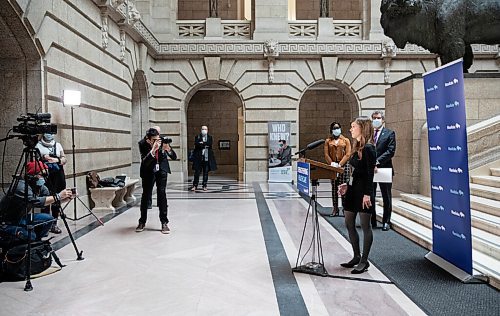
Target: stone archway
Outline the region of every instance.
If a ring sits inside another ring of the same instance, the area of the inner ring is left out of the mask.
[[[33,38],[29,32],[30,27],[25,26],[26,21],[19,17],[16,11],[8,1],[0,1],[0,8],[0,113],[0,138],[3,138],[14,125],[18,125],[17,118],[21,113],[32,112],[46,112],[42,104],[43,97],[41,57]],[[22,153],[23,145],[20,140],[15,139],[8,142],[5,152],[3,142],[0,147],[0,156],[5,155],[4,177],[2,185],[9,183]]]
[[[133,178],[139,178],[140,162],[141,162],[139,150],[137,143],[145,134],[146,130],[150,127],[149,112],[149,100],[147,84],[145,76],[142,71],[137,71],[134,77],[132,88],[132,97],[131,120],[131,155],[132,166],[131,170]]]
[[[233,88],[217,82],[207,83],[191,91],[189,98],[186,98],[186,143],[187,151],[191,150],[194,146],[194,138],[200,131],[202,125],[207,125],[209,129],[209,133],[214,137],[214,143],[213,148],[219,169],[213,174],[228,179],[243,180],[245,147],[244,140],[244,117],[243,102],[240,96]],[[219,148],[219,141],[225,141],[229,145],[229,149]],[[187,175],[191,177],[193,173],[190,163],[187,167]]]
[[[329,126],[333,121],[340,122],[342,129],[342,134],[350,139],[349,127],[351,121],[360,114],[359,103],[354,93],[345,85],[341,83],[333,81],[322,81],[310,86],[303,94],[300,100],[299,111],[299,148],[303,148],[308,144],[319,139],[325,139],[330,135]],[[324,162],[323,146],[308,152],[308,158]]]

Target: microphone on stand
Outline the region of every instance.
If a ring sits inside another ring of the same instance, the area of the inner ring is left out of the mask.
[[[304,148],[294,154],[295,155],[300,154],[304,154],[305,151],[313,149],[323,144],[324,144],[325,140],[324,139],[320,139],[315,141],[311,143],[310,143]]]

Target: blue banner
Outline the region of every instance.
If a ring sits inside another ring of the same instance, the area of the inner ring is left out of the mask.
[[[433,253],[444,259],[467,273],[472,275],[472,249],[470,203],[468,160],[465,100],[462,61],[461,59],[430,72],[424,75],[424,83],[427,119],[430,163],[432,207]]]
[[[299,191],[310,196],[311,196],[310,183],[310,164],[308,163],[298,161],[297,166],[297,187]]]

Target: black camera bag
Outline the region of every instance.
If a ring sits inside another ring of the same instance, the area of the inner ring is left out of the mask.
[[[7,250],[1,261],[2,275],[3,279],[12,281],[25,280],[26,276],[26,262],[28,245],[25,243]],[[31,243],[31,264],[30,275],[34,275],[43,272],[51,266],[52,262],[53,250],[50,241],[35,241]]]

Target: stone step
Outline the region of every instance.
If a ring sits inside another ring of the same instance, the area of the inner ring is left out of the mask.
[[[471,195],[477,196],[481,197],[495,200],[500,201],[500,188],[492,187],[474,183],[470,183],[470,189]]]
[[[491,214],[480,211],[471,208],[471,216],[472,226],[478,229],[491,233],[495,235],[500,235],[500,216],[491,215]],[[414,194],[401,194],[401,200],[407,203],[424,209],[430,213],[432,212],[431,199],[430,197]]]
[[[480,184],[488,186],[500,188],[500,177],[496,176],[472,176],[471,179],[472,179],[472,183]]]
[[[395,212],[391,217],[392,226],[395,231],[420,245],[428,250],[432,250],[432,230],[409,219]],[[472,253],[473,263],[473,269],[489,277],[489,281],[491,285],[500,290],[500,261],[492,257],[473,249]],[[377,218],[380,222],[382,220],[383,208],[377,205],[376,210],[377,214]]]
[[[481,252],[498,260],[500,260],[500,236],[472,227],[472,240],[473,248]],[[427,210],[405,202],[400,200],[393,200],[393,212],[394,212],[419,224],[427,228],[432,229],[432,213]]]
[[[490,172],[492,176],[495,176],[500,177],[500,168],[490,168]]]

